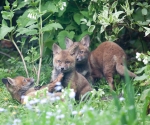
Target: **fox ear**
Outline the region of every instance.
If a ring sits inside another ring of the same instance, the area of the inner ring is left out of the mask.
[[[58,45],[54,43],[52,48],[53,52],[54,55],[60,53],[61,49],[62,50]]]
[[[7,77],[8,83],[12,85],[15,85],[15,80],[9,77]]]
[[[83,43],[81,44],[87,47],[91,46],[90,45],[90,37],[87,35],[83,37],[80,42]]]
[[[70,45],[73,45],[73,41],[70,39],[66,37],[65,39],[66,49],[67,49],[72,46]]]
[[[8,82],[7,78],[2,78],[2,82],[5,84],[9,83]]]
[[[70,50],[69,48],[70,55],[72,56],[76,55],[74,56],[77,56],[79,48],[78,44],[75,44]]]

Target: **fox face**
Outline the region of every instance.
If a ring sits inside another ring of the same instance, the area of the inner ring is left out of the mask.
[[[75,57],[77,54],[78,50],[78,46],[76,45],[70,49],[64,50],[61,49],[57,44],[53,44],[53,54],[54,56],[53,61],[53,65],[55,69],[56,70],[61,73],[61,72],[64,73],[71,71],[75,68],[75,61],[76,61]]]
[[[22,76],[19,76],[13,79],[9,77],[7,78],[3,78],[2,81],[5,85],[8,91],[13,95],[11,96],[16,96],[12,94],[15,94],[19,92],[22,93],[26,91],[34,85],[34,79],[32,78],[26,78]]]
[[[88,35],[85,36],[85,38],[84,36],[80,42],[74,42],[68,38],[66,38],[66,48],[71,48],[75,45],[78,45],[79,46],[78,53],[76,56],[76,63],[78,64],[83,63],[88,60],[89,54],[90,53],[88,48],[89,48],[90,43],[90,39]]]

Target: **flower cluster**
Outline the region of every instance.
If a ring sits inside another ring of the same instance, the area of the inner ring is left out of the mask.
[[[37,18],[37,14],[35,13],[29,13],[27,17],[31,19],[32,19],[36,20]]]
[[[63,94],[62,93],[62,98],[66,98],[67,96],[71,99],[75,99],[75,94],[74,89],[66,89],[62,90]]]
[[[66,7],[66,2],[59,2],[58,4],[60,8],[60,10],[64,10],[64,7]]]
[[[147,64],[149,60],[148,61],[148,56],[142,53],[138,53],[137,51],[136,55],[136,59],[139,61],[142,61],[143,59],[143,63],[146,65]]]

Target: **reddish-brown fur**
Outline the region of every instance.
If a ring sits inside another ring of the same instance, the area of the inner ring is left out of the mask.
[[[3,78],[2,81],[5,85],[10,94],[11,94],[12,98],[23,104],[24,102],[24,98],[21,97],[23,96],[34,97],[36,96],[36,92],[39,91],[39,90],[35,90],[33,86],[34,84],[34,79],[32,78],[26,78],[22,76],[19,76],[13,79],[14,78]],[[53,84],[52,85],[61,80],[63,76],[61,75],[59,75],[57,79],[55,81],[49,84],[45,85],[40,88],[40,90],[42,89],[46,88],[47,86],[49,90],[51,88],[51,84]],[[61,96],[61,93],[57,92],[59,93],[55,93],[54,96]],[[41,96],[43,96],[42,94]]]
[[[61,81],[62,85],[64,88],[70,86],[71,89],[74,89],[75,94],[76,92],[76,97],[75,97],[77,100],[81,98],[81,96],[82,96],[89,91],[93,90],[92,89],[90,85],[86,79],[80,74],[75,70],[75,63],[76,59],[75,58],[78,50],[78,46],[75,46],[68,50],[62,50],[58,45],[54,44],[53,47],[53,52],[54,56],[53,61],[54,68],[52,72],[52,82],[61,72],[64,75],[62,80]]]
[[[106,42],[101,43],[95,50],[90,53],[88,58],[89,62],[85,62],[86,64],[84,65],[88,65],[88,68],[83,70],[90,72],[91,75],[93,79],[98,78],[100,78],[104,76],[112,89],[114,89],[113,80],[113,75],[115,72],[116,70],[120,75],[124,75],[125,72],[124,61],[126,59],[126,55],[124,51],[120,46],[113,42],[106,41]],[[84,52],[88,51],[88,49],[90,42],[89,36],[86,36],[82,38],[81,42],[78,43],[80,48],[81,48],[80,46],[83,46],[87,48],[85,49],[83,49]],[[127,71],[129,75],[129,76],[133,77],[137,76],[136,75],[128,70]],[[70,44],[72,43],[70,41],[67,47],[67,48],[71,48],[74,44]],[[77,44],[77,43],[76,41],[75,44]],[[80,52],[79,55],[81,55]],[[87,64],[89,63],[90,65]],[[79,51],[81,51],[80,49]],[[90,71],[91,69],[91,73]]]

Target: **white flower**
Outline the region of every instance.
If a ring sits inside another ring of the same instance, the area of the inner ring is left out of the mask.
[[[33,13],[29,13],[27,17],[31,19],[36,19],[37,18],[37,14]]]
[[[139,58],[141,54],[137,52],[136,53],[136,58]]]
[[[119,98],[120,101],[124,101],[126,99],[122,97]]]
[[[148,62],[148,58],[146,56],[143,61],[144,64],[146,65]]]
[[[21,96],[22,101],[23,99],[23,104],[27,104],[29,100],[29,97],[27,96]]]
[[[3,108],[0,108],[0,112],[2,112],[7,111]]]
[[[61,3],[64,4],[62,5],[66,7],[66,2]]]
[[[19,125],[21,122],[21,120],[19,119],[14,119],[13,124],[11,125]]]
[[[66,7],[66,2],[61,2],[59,3],[60,9],[60,10],[64,10],[64,7]]]
[[[32,16],[30,12],[27,17],[30,18],[32,18],[30,17]]]
[[[51,102],[55,102],[56,98],[55,100],[55,97],[51,97],[50,100]]]
[[[75,115],[79,112],[76,111],[72,111],[72,115]]]
[[[97,2],[97,0],[96,0],[92,0],[90,1]]]
[[[34,99],[30,101],[29,102],[30,105],[34,105],[38,103],[40,100],[35,98],[36,99]]]
[[[93,111],[95,109],[92,107],[90,107],[89,110]]]
[[[141,61],[141,58],[138,58],[138,61]]]
[[[61,5],[60,10],[64,10],[64,6],[62,6]]]
[[[134,106],[132,104],[129,108],[129,110],[135,109],[134,108]]]
[[[70,99],[75,98],[75,94],[74,89],[70,89],[71,91],[70,90],[69,97],[72,98]]]
[[[53,113],[51,112],[46,112],[46,118],[51,118],[49,117],[53,116]]]
[[[47,99],[45,99],[47,98],[43,99],[39,102],[42,104],[43,104],[47,103]]]
[[[62,119],[66,116],[63,114],[56,116],[56,119]]]

